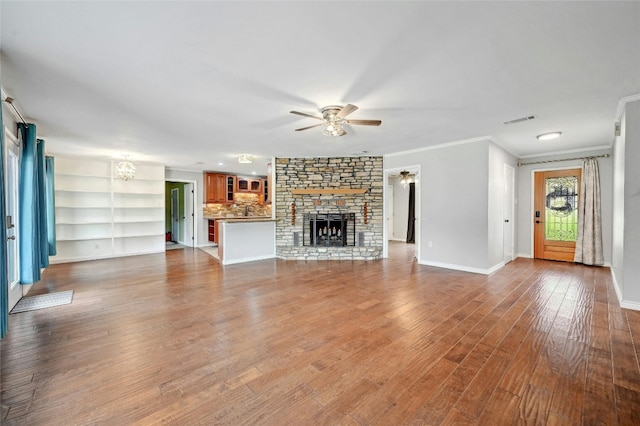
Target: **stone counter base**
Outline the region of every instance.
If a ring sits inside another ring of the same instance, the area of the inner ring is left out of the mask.
[[[382,247],[306,247],[300,246],[296,247],[286,246],[276,247],[276,257],[288,260],[376,260],[380,258],[382,254]]]

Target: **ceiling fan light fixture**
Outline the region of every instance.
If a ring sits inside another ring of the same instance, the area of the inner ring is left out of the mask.
[[[327,123],[327,124],[323,129],[323,133],[326,135],[335,137],[342,136],[347,133],[346,132],[343,128],[338,122],[335,121],[331,121]]]
[[[408,171],[404,170],[400,172],[401,179],[400,177],[400,183],[405,187],[410,183],[412,183],[412,179],[415,175],[412,174]]]
[[[331,105],[321,109],[322,117],[298,111],[289,111],[293,114],[316,119],[322,121],[321,123],[299,128],[293,130],[298,131],[302,131],[321,126],[322,131],[326,135],[335,137],[342,136],[347,134],[343,126],[344,124],[353,125],[357,125],[380,126],[381,120],[364,120],[358,119],[354,120],[346,119],[346,117],[358,109],[356,105],[348,104],[344,106]]]
[[[542,134],[536,136],[537,139],[541,141],[545,141],[555,139],[561,136],[563,132],[557,131],[553,131],[555,132],[550,132]]]

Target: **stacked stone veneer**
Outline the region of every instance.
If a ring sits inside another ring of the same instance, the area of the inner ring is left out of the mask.
[[[312,260],[346,259],[351,260],[369,260],[381,258],[383,242],[383,157],[361,157],[297,158],[276,158],[275,165],[276,250],[277,256],[285,259]],[[328,213],[331,212],[356,213],[356,246],[336,247],[325,247],[303,246],[303,217],[305,213]],[[292,189],[369,189],[365,194],[348,194],[294,195]],[[359,244],[358,235],[361,231],[365,234],[363,244]],[[292,224],[292,204],[295,204],[295,222]],[[294,245],[294,235],[297,231],[299,238],[298,245]],[[367,224],[364,216],[365,202],[367,206]]]

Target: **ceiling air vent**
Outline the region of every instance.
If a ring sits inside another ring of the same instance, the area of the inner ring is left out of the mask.
[[[507,121],[505,121],[502,123],[506,125],[510,124],[514,124],[517,123],[531,120],[535,119],[535,116],[534,115],[530,115],[532,116],[523,117]]]

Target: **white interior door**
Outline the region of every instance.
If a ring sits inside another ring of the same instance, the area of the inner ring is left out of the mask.
[[[175,242],[179,242],[180,217],[179,212],[179,191],[176,187],[171,190],[171,236],[171,240]]]
[[[17,139],[10,132],[5,132],[5,179],[6,215],[6,221],[7,233],[6,237],[7,251],[7,277],[9,310],[12,309],[22,296],[22,289],[19,283],[19,253],[18,246],[19,242],[18,227],[18,196],[19,174],[19,149],[17,145]]]
[[[515,255],[514,252],[515,248],[514,239],[514,220],[513,222],[514,200],[515,172],[514,168],[506,164],[504,166],[504,187],[503,210],[503,238],[504,262],[507,263],[513,260]]]
[[[393,185],[388,185],[387,190],[387,208],[386,210],[387,214],[386,218],[387,234],[387,240],[393,240],[394,238],[393,232],[394,228],[393,220],[394,214],[394,208],[393,210],[394,202],[394,189]]]

